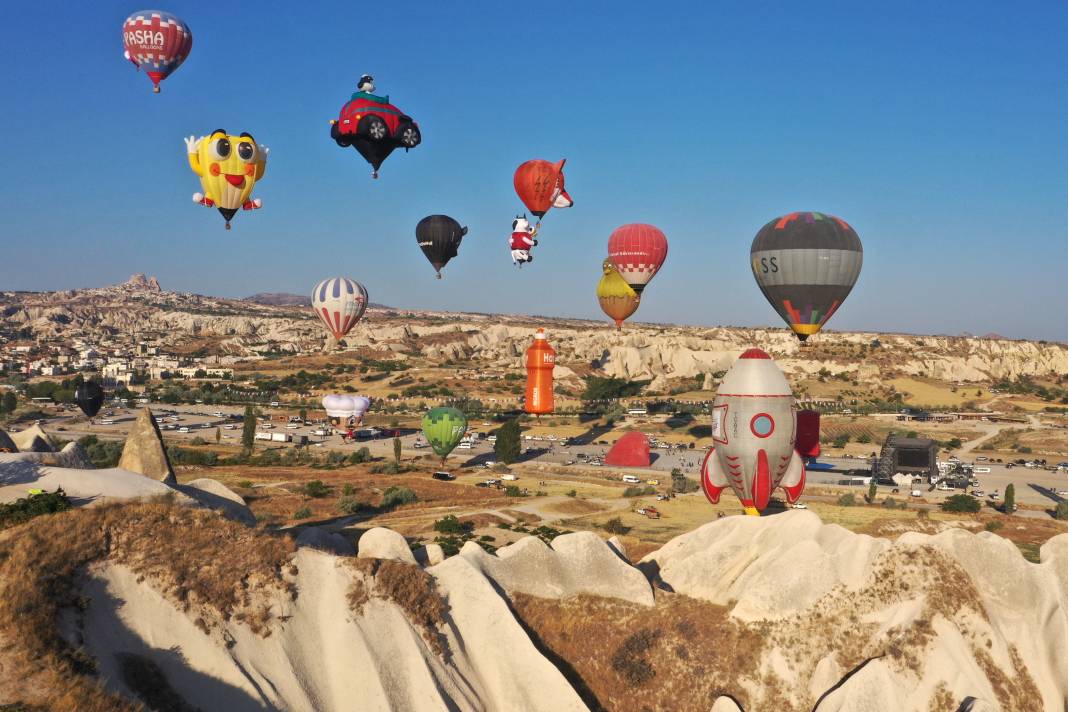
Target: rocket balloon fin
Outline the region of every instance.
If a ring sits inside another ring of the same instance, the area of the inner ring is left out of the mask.
[[[780,483],[780,485],[785,492],[788,502],[792,504],[798,501],[805,487],[806,472],[803,459],[795,449],[792,454],[789,466]]]
[[[702,465],[700,478],[702,489],[707,499],[713,504],[717,504],[721,494],[729,485],[718,459],[714,455],[715,449],[711,448],[706,455]]]
[[[771,475],[766,452],[762,447],[757,453],[756,471],[752,486],[753,504],[757,510],[764,510],[767,506],[770,496],[772,487],[771,482]]]

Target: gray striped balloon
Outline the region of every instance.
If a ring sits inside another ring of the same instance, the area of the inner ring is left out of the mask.
[[[863,247],[855,230],[842,219],[818,212],[796,212],[771,220],[756,234],[751,249],[751,267],[758,285],[768,300],[801,341],[818,332],[839,307],[851,291],[859,276],[863,260]]]

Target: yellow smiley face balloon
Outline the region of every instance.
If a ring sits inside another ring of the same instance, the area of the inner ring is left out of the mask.
[[[193,201],[207,207],[216,207],[226,220],[226,229],[230,229],[230,221],[238,209],[251,210],[261,208],[262,201],[251,198],[253,187],[264,175],[268,148],[257,143],[250,134],[230,135],[223,129],[217,129],[209,135],[196,138],[191,136],[185,140],[190,167],[200,177],[203,193],[194,193]]]

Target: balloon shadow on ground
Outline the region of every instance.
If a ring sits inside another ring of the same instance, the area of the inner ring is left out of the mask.
[[[569,446],[581,446],[593,444],[596,439],[603,435],[612,431],[612,426],[601,425],[592,427],[585,432],[569,438]]]
[[[549,452],[549,448],[540,447],[538,448],[529,448],[522,452],[517,462],[525,462],[534,460]]]

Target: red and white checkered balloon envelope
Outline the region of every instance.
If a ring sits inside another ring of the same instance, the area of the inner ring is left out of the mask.
[[[668,242],[663,232],[652,225],[638,223],[624,225],[614,230],[609,238],[608,247],[609,258],[620,274],[639,295],[660,269],[666,259],[668,251]]]
[[[185,22],[171,13],[157,10],[146,10],[132,13],[125,21],[123,27],[123,38],[126,58],[140,69],[144,69],[153,84],[153,91],[159,93],[159,84],[183,63],[189,54],[193,41],[191,31]]]

